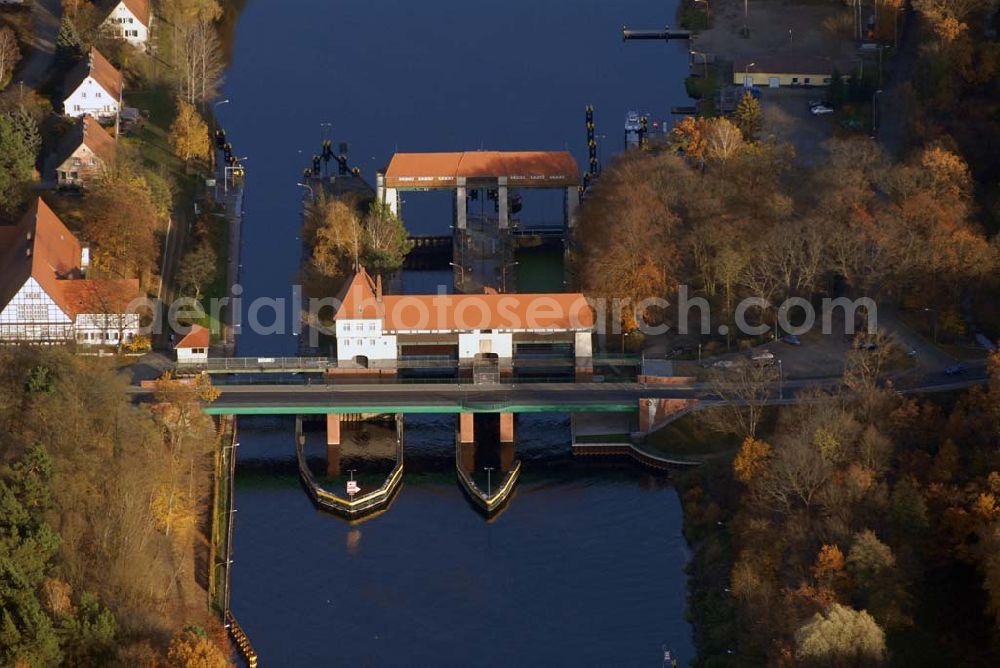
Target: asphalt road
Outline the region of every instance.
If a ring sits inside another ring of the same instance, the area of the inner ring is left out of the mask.
[[[37,90],[45,84],[53,71],[56,40],[58,34],[62,8],[60,0],[35,0],[32,5],[33,37],[29,54],[22,64],[19,72],[15,73],[14,82],[22,82],[27,87]]]
[[[709,384],[668,385],[631,383],[567,383],[551,384],[445,385],[439,384],[385,385],[329,384],[305,385],[241,385],[219,386],[221,395],[210,407],[211,413],[254,412],[294,413],[309,409],[320,413],[330,408],[367,407],[421,409],[439,409],[443,412],[454,412],[461,409],[483,412],[494,412],[515,407],[523,409],[575,411],[625,410],[635,406],[640,399],[697,399],[712,402],[718,398]],[[957,377],[945,376],[929,379],[924,386],[905,388],[906,392],[921,393],[957,390],[986,381],[985,369],[976,367]],[[833,389],[840,386],[840,378],[788,381],[783,383],[780,392],[775,387],[774,402],[792,403],[800,390],[819,387]],[[151,393],[151,389],[133,388],[132,392],[140,398]]]

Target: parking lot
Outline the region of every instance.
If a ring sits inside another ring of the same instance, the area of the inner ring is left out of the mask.
[[[777,141],[791,143],[795,149],[797,163],[806,166],[813,166],[826,159],[827,151],[823,145],[833,134],[835,114],[815,116],[810,113],[809,104],[810,100],[822,100],[825,95],[825,88],[762,88],[760,99],[763,117],[763,125],[761,136],[766,139],[772,137]]]

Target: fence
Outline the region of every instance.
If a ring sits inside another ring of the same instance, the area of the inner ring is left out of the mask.
[[[679,460],[660,457],[641,450],[632,443],[588,443],[575,441],[572,446],[573,455],[578,456],[627,457],[640,464],[649,468],[661,471],[666,471],[679,466],[699,466],[701,462],[686,460]]]
[[[232,640],[236,645],[242,657],[249,668],[257,668],[259,659],[247,635],[231,612],[227,611],[225,617],[225,622]]]
[[[350,519],[358,519],[382,510],[388,507],[401,485],[403,473],[403,422],[401,414],[396,414],[397,434],[397,445],[396,464],[382,485],[378,489],[351,499],[345,499],[321,487],[308,467],[304,450],[305,440],[302,431],[302,420],[299,416],[296,421],[296,448],[299,472],[307,491],[315,504],[319,507]]]
[[[521,469],[521,460],[516,462],[504,481],[495,492],[489,495],[481,490],[469,474],[462,468],[460,450],[461,444],[456,437],[456,471],[463,489],[475,505],[488,516],[493,514],[502,508],[508,501],[518,480]]]

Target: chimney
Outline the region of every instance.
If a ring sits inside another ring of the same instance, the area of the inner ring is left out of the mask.
[[[382,278],[380,274],[376,278],[376,301],[381,303],[383,294],[382,285]]]

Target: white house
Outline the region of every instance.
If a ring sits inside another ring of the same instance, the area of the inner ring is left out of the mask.
[[[89,54],[68,74],[63,90],[65,96],[63,102],[64,113],[74,118],[89,114],[99,119],[113,119],[119,112],[123,87],[123,79],[121,73],[101,54],[92,47]]]
[[[194,324],[188,334],[183,337],[175,346],[175,350],[178,364],[205,364],[208,359],[208,352],[210,341],[210,333],[208,329]]]
[[[149,39],[152,17],[150,5],[150,0],[119,0],[113,3],[103,25],[105,29],[116,37],[125,40],[137,48],[145,50]]]
[[[81,344],[112,345],[131,340],[138,332],[139,316],[127,306],[139,293],[138,280],[86,279],[83,274],[89,263],[89,252],[39,197],[17,225],[0,227],[0,343],[66,343],[75,341]]]
[[[382,295],[381,281],[374,281],[361,267],[336,297],[338,308],[334,318],[339,368],[395,369],[399,360],[407,355],[435,355],[456,358],[462,368],[472,367],[478,361],[491,360],[503,371],[512,367],[517,346],[544,343],[572,345],[575,358],[585,366],[592,357],[591,339],[595,317],[584,295],[577,293],[527,294],[501,294],[494,292],[480,294]]]

